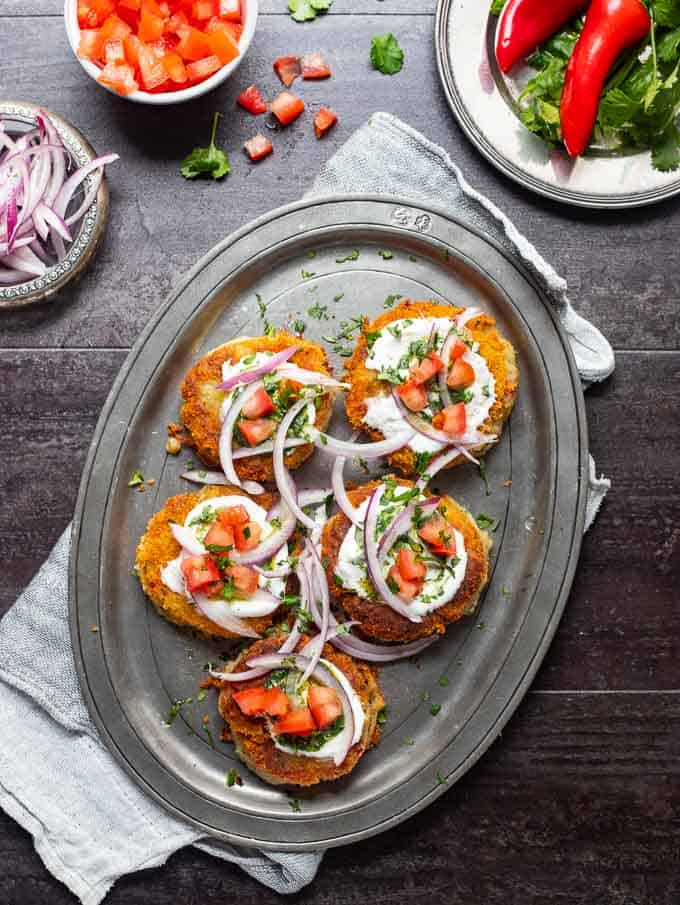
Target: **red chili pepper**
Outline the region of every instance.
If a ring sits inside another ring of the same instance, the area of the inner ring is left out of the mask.
[[[650,16],[640,0],[593,0],[587,14],[583,30],[575,46],[567,67],[560,106],[560,116],[563,140],[569,154],[575,156],[581,154],[588,145],[596,120],[601,93],[611,68],[622,51],[642,40],[651,28]]]
[[[532,52],[544,41],[553,35],[586,5],[586,0],[513,0],[508,0],[504,8],[498,28],[496,47],[496,55],[498,63],[503,72],[507,72],[517,63]]]

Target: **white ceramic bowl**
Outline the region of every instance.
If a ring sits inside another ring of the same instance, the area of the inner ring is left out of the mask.
[[[194,99],[211,91],[223,82],[237,69],[248,50],[254,34],[257,22],[259,5],[258,0],[241,0],[245,15],[244,29],[239,42],[240,55],[207,79],[188,88],[176,91],[153,93],[140,90],[127,95],[117,95],[133,102],[156,105],[166,105],[180,103]],[[80,30],[77,17],[77,0],[64,0],[64,19],[69,42],[78,62],[93,80],[97,80],[101,69],[93,63],[78,57],[77,52],[80,40]],[[99,86],[114,94],[118,94],[107,86],[97,82]]]

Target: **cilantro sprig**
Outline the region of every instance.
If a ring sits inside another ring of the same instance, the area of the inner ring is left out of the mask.
[[[180,165],[180,174],[187,179],[194,179],[198,177],[204,177],[216,180],[220,179],[230,172],[230,164],[226,152],[216,147],[215,139],[220,112],[214,114],[210,143],[207,148],[195,147]]]
[[[402,69],[404,61],[404,52],[399,45],[397,40],[391,32],[381,36],[374,36],[371,42],[370,59],[374,68],[384,74],[392,75],[398,73]]]

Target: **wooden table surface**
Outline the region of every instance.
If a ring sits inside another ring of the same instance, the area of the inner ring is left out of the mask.
[[[564,903],[568,905],[677,905],[680,895],[680,417],[680,200],[638,211],[604,214],[562,208],[528,194],[501,177],[478,156],[452,120],[437,78],[433,44],[434,0],[336,0],[331,13],[313,24],[297,25],[285,14],[285,0],[265,0],[254,43],[237,76],[208,97],[175,109],[153,109],[128,103],[103,92],[83,72],[68,47],[58,0],[1,0],[0,5],[0,97],[39,102],[72,120],[100,151],[117,150],[122,161],[111,168],[112,214],[106,243],[81,284],[50,305],[0,316],[1,489],[0,532],[4,580],[0,586],[0,614],[11,606],[71,518],[82,465],[101,406],[132,342],[185,270],[223,236],[271,208],[299,198],[323,162],[375,109],[394,112],[448,149],[471,183],[505,210],[566,278],[578,309],[606,333],[617,351],[617,370],[611,379],[587,392],[591,450],[614,487],[585,543],[577,578],[560,628],[536,681],[499,741],[467,776],[426,811],[381,837],[327,854],[315,883],[290,901],[334,905],[349,903]],[[312,108],[326,102],[338,111],[341,123],[322,143],[314,140],[308,115],[278,139],[275,155],[257,167],[250,166],[239,150],[255,128],[233,104],[239,89],[255,80],[271,92],[277,84],[270,65],[276,56],[318,49],[333,61],[334,80],[303,87]],[[189,849],[173,856],[164,868],[138,873],[117,883],[107,901],[113,903],[275,903],[279,898],[235,868]],[[0,904],[71,903],[73,896],[44,869],[28,834],[0,812]],[[232,154],[233,172],[223,184],[185,182],[178,174],[178,162],[195,144],[205,144],[214,109],[225,113],[220,134]],[[370,36],[392,30],[406,51],[406,68],[389,78],[369,70]]]

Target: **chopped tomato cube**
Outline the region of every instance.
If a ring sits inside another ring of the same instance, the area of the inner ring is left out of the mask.
[[[118,93],[122,95],[131,94],[139,89],[139,85],[134,77],[134,70],[131,66],[125,65],[107,64],[101,71],[98,77],[99,82],[111,88]]]
[[[146,43],[157,40],[163,34],[165,22],[163,18],[154,14],[145,5],[142,10],[137,34],[140,40]]]
[[[79,0],[77,8],[79,27],[88,29],[95,28],[102,24],[108,16],[112,14],[115,8],[115,4],[114,0]]]
[[[182,26],[188,26],[189,22],[187,16],[181,11],[179,11],[170,16],[165,23],[165,33],[178,34]]]
[[[423,386],[416,384],[411,381],[409,381],[396,388],[396,392],[406,407],[415,412],[419,412],[425,409],[427,405],[427,393]]]
[[[222,65],[226,65],[234,59],[239,56],[239,52],[238,42],[230,35],[226,29],[219,29],[207,36],[208,43],[213,54],[218,57]]]
[[[307,700],[308,706],[312,713],[315,722],[318,729],[323,729],[335,722],[342,713],[342,706],[337,691],[333,688],[317,685],[310,685]]]
[[[106,63],[120,64],[126,62],[124,45],[122,40],[105,41],[104,48],[104,58]]]
[[[276,422],[266,418],[254,420],[243,420],[238,423],[238,428],[248,444],[253,447],[258,445],[264,442],[271,437],[276,430]]]
[[[203,59],[211,54],[211,49],[208,43],[208,37],[199,30],[191,26],[181,26],[177,28],[177,33],[180,39],[176,49],[185,61],[197,61]]]
[[[413,600],[419,593],[423,582],[412,581],[408,581],[403,578],[396,565],[393,565],[388,572],[388,583],[397,595],[407,602]]]
[[[233,548],[235,545],[234,532],[232,527],[228,525],[224,525],[218,518],[211,526],[204,539],[204,544],[206,547],[214,545],[221,548]]]
[[[271,398],[265,389],[262,387],[243,405],[242,412],[246,418],[253,419],[265,416],[277,410]]]
[[[167,73],[161,61],[153,49],[149,47],[140,41],[137,48],[139,67],[143,87],[147,90],[151,90],[163,84],[167,79]]]
[[[274,61],[273,67],[277,75],[281,81],[286,87],[290,87],[294,81],[301,73],[300,60],[298,56],[283,56]]]
[[[173,51],[169,51],[162,59],[162,63],[170,79],[177,84],[182,84],[187,81],[187,74],[185,65],[180,55]]]
[[[212,0],[194,0],[192,10],[193,18],[200,21],[212,18],[215,12],[214,5]]]
[[[444,364],[440,357],[435,352],[431,352],[417,365],[411,368],[411,380],[418,385],[424,384],[444,368]]]
[[[97,62],[102,53],[104,42],[98,29],[82,29],[80,32],[80,40],[77,53],[80,58],[88,59],[93,62]]]
[[[265,714],[278,717],[285,716],[291,706],[285,693],[280,687],[276,686],[269,688],[259,686],[238,691],[233,694],[233,699],[241,711],[248,716],[261,716]]]
[[[456,554],[456,545],[455,541],[454,530],[446,519],[440,513],[434,513],[418,530],[418,535],[432,548],[432,552],[438,555],[452,556]]]
[[[227,21],[222,21],[223,28],[232,36],[237,43],[240,41],[243,31],[243,25],[239,23]]]
[[[244,143],[244,149],[251,161],[256,162],[261,160],[270,155],[273,151],[273,143],[265,136],[259,133]],[[275,410],[274,406],[271,411]]]
[[[322,138],[325,133],[337,122],[338,118],[336,113],[328,108],[322,106],[316,114],[314,118],[314,128],[317,139]]]
[[[196,82],[204,80],[222,68],[222,64],[219,58],[215,55],[211,55],[195,62],[188,64],[186,68],[188,77],[190,82]]]
[[[217,565],[209,555],[205,555],[189,556],[184,558],[181,563],[181,570],[186,581],[189,592],[199,591],[212,583],[220,581],[221,577]]]
[[[301,72],[303,79],[323,79],[331,76],[331,71],[323,56],[319,53],[314,53],[303,55],[300,61]]]
[[[240,0],[218,0],[218,15],[222,18],[226,20],[240,23],[242,21],[241,4]]]
[[[225,508],[220,511],[218,517],[222,524],[230,526],[235,526],[245,524],[250,520],[248,513],[243,505],[239,504],[238,505]]]
[[[136,35],[130,34],[123,40],[127,62],[135,69],[139,67],[139,47],[141,43],[139,39]]]
[[[413,550],[408,547],[401,547],[397,554],[396,561],[396,565],[402,577],[407,581],[418,581],[424,579],[426,574],[426,567],[424,563],[416,559],[416,555]]]
[[[257,522],[250,521],[245,524],[234,526],[234,536],[236,548],[239,552],[243,552],[256,548],[260,542],[262,531],[261,527]]]
[[[104,22],[100,30],[100,34],[103,41],[118,40],[122,40],[131,33],[131,27],[115,14],[111,14]]]
[[[289,92],[283,91],[273,100],[270,106],[272,112],[276,117],[281,125],[288,125],[300,116],[306,107],[301,99]]]
[[[132,11],[139,11],[141,7],[141,0],[118,0],[117,6],[118,8],[118,12],[120,13],[121,8]]]
[[[317,729],[311,710],[307,707],[302,707],[291,711],[286,715],[276,720],[273,725],[273,731],[278,734],[285,734],[305,736],[311,735]]]
[[[238,97],[236,103],[254,115],[258,115],[267,111],[267,105],[259,89],[253,84],[244,90]]]
[[[447,407],[435,415],[432,422],[434,427],[453,437],[460,437],[466,432],[466,417],[465,404],[461,402]]]
[[[257,590],[259,582],[259,574],[253,569],[247,566],[236,565],[227,567],[225,574],[232,579],[236,590],[249,595],[253,594]]]
[[[464,389],[474,383],[475,379],[475,371],[471,364],[466,361],[462,358],[457,358],[454,362],[450,372],[447,378],[447,385],[453,389]]]
[[[451,362],[463,356],[468,349],[467,344],[460,339],[456,338],[449,352],[449,358]]]

